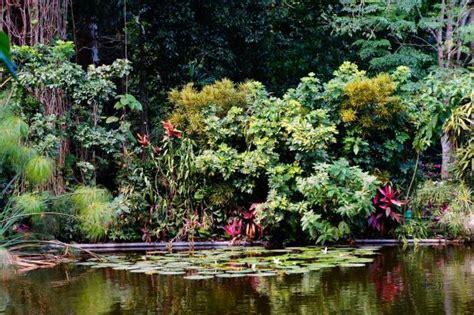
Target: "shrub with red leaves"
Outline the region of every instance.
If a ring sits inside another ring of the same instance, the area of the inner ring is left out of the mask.
[[[386,229],[386,221],[390,218],[393,222],[400,223],[402,219],[401,213],[397,212],[397,208],[398,208],[405,204],[406,202],[399,199],[400,191],[392,189],[394,188],[388,185],[387,185],[382,188],[378,189],[377,193],[373,200],[374,207],[376,208],[375,212],[371,213],[368,220],[368,225],[385,235]]]
[[[253,239],[257,237],[257,236],[261,234],[261,226],[255,222],[257,205],[258,207],[259,203],[254,203],[250,206],[249,210],[241,210],[242,215],[245,227],[245,234],[249,239]]]
[[[224,228],[225,232],[231,236],[233,238],[234,238],[240,235],[242,226],[242,222],[240,219],[234,218],[230,220],[229,224],[227,224]]]

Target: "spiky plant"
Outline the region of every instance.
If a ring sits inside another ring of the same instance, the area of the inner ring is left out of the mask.
[[[93,240],[97,240],[102,238],[106,235],[107,229],[112,219],[113,211],[110,203],[96,202],[92,202],[87,207],[80,209],[79,216],[81,220],[81,230],[85,233],[87,237]]]
[[[25,193],[14,198],[14,207],[24,214],[32,214],[30,215],[38,214],[44,211],[46,207],[45,199],[41,195],[33,193]]]
[[[97,240],[105,236],[113,214],[113,210],[111,206],[112,195],[105,189],[94,187],[81,186],[75,190],[71,197],[71,201],[81,221],[81,228],[86,235],[91,239]]]
[[[43,184],[47,182],[50,178],[53,172],[54,166],[53,161],[48,158],[43,156],[37,155],[30,159],[26,165],[24,173],[26,179],[31,182],[35,184]]]

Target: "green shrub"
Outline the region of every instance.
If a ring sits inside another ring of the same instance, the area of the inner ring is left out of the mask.
[[[426,181],[418,188],[409,205],[413,210],[417,217],[422,217],[429,218],[437,223],[438,228],[454,237],[467,237],[470,232],[466,223],[474,213],[472,194],[472,190],[463,183],[445,181],[441,182]]]

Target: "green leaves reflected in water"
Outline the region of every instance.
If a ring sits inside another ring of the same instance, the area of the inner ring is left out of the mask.
[[[433,314],[441,313],[464,314],[474,314],[474,288],[473,275],[474,247],[450,247],[442,246],[437,247],[371,249],[375,254],[359,256],[354,254],[360,249],[329,248],[327,254],[323,256],[320,249],[292,249],[287,252],[274,253],[259,249],[230,249],[214,251],[201,251],[185,256],[161,255],[128,257],[122,256],[111,257],[112,263],[91,262],[106,267],[97,269],[87,265],[64,265],[51,269],[34,271],[12,279],[0,280],[0,307],[4,314],[227,314]],[[116,270],[112,268],[122,265],[138,269]],[[369,263],[356,263],[357,259],[374,259]],[[163,271],[173,275],[159,275]]]

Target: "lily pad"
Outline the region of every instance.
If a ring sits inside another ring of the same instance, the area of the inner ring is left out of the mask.
[[[183,275],[187,273],[184,271],[177,271],[165,270],[161,270],[163,271],[158,271],[158,274],[161,275],[171,276],[178,275]]]
[[[348,263],[371,263],[375,260],[371,258],[353,258],[349,260]]]
[[[244,277],[248,274],[240,273],[235,273],[231,274],[227,273],[221,273],[223,274],[219,274],[215,275],[215,277],[220,278],[239,278]]]
[[[200,271],[196,273],[199,275],[216,275],[221,274],[224,272],[213,270],[203,270],[205,271]]]
[[[250,269],[244,269],[240,270],[226,270],[226,273],[231,274],[245,274],[254,273],[254,270]]]
[[[307,273],[311,270],[307,269],[299,268],[301,269],[286,270],[284,273],[287,275],[302,274]]]
[[[366,265],[362,263],[343,263],[345,264],[341,264],[338,266],[343,267],[365,267]]]
[[[214,276],[212,275],[192,275],[188,276],[184,276],[183,278],[187,280],[205,280],[214,278]]]

